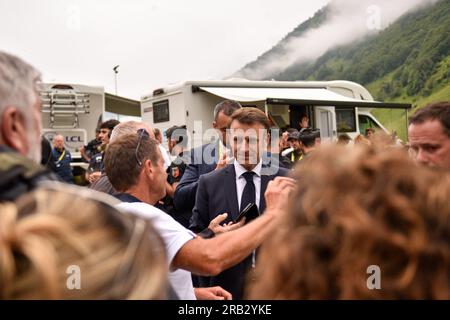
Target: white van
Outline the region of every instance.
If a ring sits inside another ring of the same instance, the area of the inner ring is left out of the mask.
[[[373,127],[387,132],[386,128],[369,112],[372,108],[400,109],[411,109],[411,104],[384,103],[375,102],[369,92],[362,86],[353,82],[339,80],[335,81],[251,81],[243,79],[232,79],[230,80],[204,81],[189,81],[176,85],[156,89],[151,93],[142,97],[141,101],[142,119],[153,127],[164,131],[174,125],[186,125],[189,132],[194,138],[193,147],[198,146],[205,142],[200,135],[195,135],[198,125],[194,127],[194,121],[201,121],[204,130],[212,126],[214,105],[225,99],[230,99],[238,101],[245,107],[249,106],[258,108],[265,112],[274,125],[283,129],[289,127],[299,128],[299,121],[303,115],[307,115],[313,128],[320,129],[322,139],[329,139],[333,140],[341,133],[347,133],[352,139],[360,133],[364,134],[366,128]]]

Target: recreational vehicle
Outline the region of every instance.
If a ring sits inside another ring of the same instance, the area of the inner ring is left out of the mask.
[[[115,118],[119,115],[125,116],[140,117],[140,103],[137,101],[114,95],[105,92],[103,87],[68,84],[62,84],[42,83],[39,87],[39,92],[42,102],[42,132],[45,137],[51,141],[56,134],[62,134],[65,138],[65,146],[71,153],[74,159],[82,159],[79,150],[90,141],[95,138],[95,132],[101,122],[107,120],[107,118]]]
[[[409,109],[412,105],[406,104],[376,102],[368,91],[362,86],[353,82],[345,81],[251,81],[243,79],[213,81],[189,81],[176,85],[159,88],[141,98],[142,119],[153,127],[163,131],[174,125],[186,125],[190,135],[194,137],[193,146],[197,146],[205,142],[204,136],[197,134],[199,130],[204,130],[210,127],[213,120],[213,109],[216,104],[225,99],[230,99],[238,101],[245,107],[257,107],[266,113],[274,126],[282,129],[288,127],[299,128],[299,121],[303,115],[309,116],[311,127],[320,130],[322,139],[336,140],[338,134],[345,133],[353,138],[360,133],[364,134],[366,128],[372,127],[389,132],[370,111],[375,108],[396,109]]]

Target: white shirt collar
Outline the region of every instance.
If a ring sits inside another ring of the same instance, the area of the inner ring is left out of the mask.
[[[240,178],[243,173],[247,172],[247,171],[242,165],[238,163],[236,159],[234,159],[234,165],[237,179]],[[254,167],[252,171],[259,177],[261,176],[262,163],[261,159],[260,159],[257,165]]]

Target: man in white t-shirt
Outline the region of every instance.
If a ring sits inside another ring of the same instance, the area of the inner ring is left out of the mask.
[[[132,212],[142,217],[151,219],[154,226],[160,233],[164,241],[167,253],[168,264],[171,265],[176,254],[186,242],[195,238],[196,236],[194,233],[186,229],[172,218],[172,217],[153,206],[143,202],[131,195],[126,193],[122,193],[116,196],[122,203],[116,206],[125,211]],[[172,286],[180,299],[192,300],[196,298],[192,284],[191,273],[185,270],[177,269],[169,273],[169,279]]]
[[[294,182],[289,178],[281,178],[274,180],[266,193],[267,208],[265,214],[239,229],[224,233],[210,239],[204,239],[187,230],[166,214],[152,206],[165,195],[165,183],[167,176],[163,166],[163,160],[156,142],[148,136],[148,132],[142,129],[136,133],[120,136],[109,144],[104,160],[106,174],[116,190],[122,193],[117,197],[125,203],[119,204],[120,208],[152,219],[156,228],[160,233],[165,243],[171,272],[170,277],[172,287],[181,299],[207,298],[214,299],[227,299],[231,298],[228,292],[219,287],[196,289],[200,292],[193,292],[190,272],[202,275],[215,275],[239,262],[250,254],[269,235],[274,222],[285,209],[284,206],[287,201],[287,196],[294,186]]]

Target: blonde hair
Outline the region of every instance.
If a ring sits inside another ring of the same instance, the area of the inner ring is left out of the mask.
[[[75,195],[73,192],[40,189],[18,199],[16,203],[0,203],[0,299],[166,299],[167,273],[167,265],[162,240],[148,221],[120,212],[106,203]],[[74,266],[79,267],[81,289],[69,288],[70,269]]]

